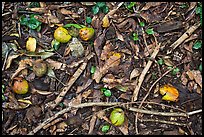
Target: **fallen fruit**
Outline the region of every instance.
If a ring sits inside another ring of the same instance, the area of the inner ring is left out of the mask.
[[[15,93],[20,94],[26,94],[28,92],[29,86],[27,80],[26,80],[21,77],[18,77],[14,78],[14,80],[12,88]]]
[[[68,30],[62,27],[58,27],[55,31],[54,33],[54,37],[57,41],[62,43],[66,43],[71,39],[71,35],[69,35]]]
[[[111,123],[116,126],[121,126],[124,122],[125,120],[125,116],[124,111],[120,108],[116,108],[111,112],[110,117]]]
[[[47,66],[46,62],[45,62],[42,60],[35,60],[37,61],[33,62],[33,72],[34,72],[36,76],[41,77],[45,74],[47,73]]]
[[[159,90],[161,95],[165,95],[162,97],[162,100],[170,101],[177,102],[178,101],[179,93],[177,89],[171,85],[165,84],[167,85],[163,85]]]
[[[31,52],[35,52],[36,48],[36,39],[31,37],[29,37],[26,43],[26,50],[30,51]]]
[[[85,28],[81,28],[79,31],[79,35],[81,39],[87,41],[91,39],[94,35],[94,29],[92,28],[84,27]]]

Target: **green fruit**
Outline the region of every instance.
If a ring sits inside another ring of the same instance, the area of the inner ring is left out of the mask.
[[[71,38],[71,37],[68,32],[68,30],[62,27],[58,27],[55,31],[54,34],[54,38],[58,41],[62,43],[67,43]]]
[[[94,29],[92,28],[84,27],[85,28],[81,28],[79,31],[79,35],[82,40],[87,41],[91,39],[94,35]]]
[[[124,122],[125,120],[125,116],[124,111],[120,108],[116,108],[111,112],[110,117],[111,123],[116,126],[121,126]]]
[[[16,77],[15,79],[14,77],[14,82],[12,88],[15,93],[20,94],[26,94],[28,92],[29,86],[27,81],[21,77]]]

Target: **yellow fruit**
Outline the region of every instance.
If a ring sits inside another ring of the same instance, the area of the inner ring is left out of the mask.
[[[94,29],[92,28],[84,27],[85,28],[81,28],[79,31],[79,35],[82,40],[87,41],[91,39],[94,35]]]
[[[29,86],[27,81],[21,77],[16,77],[15,79],[14,77],[14,82],[12,88],[15,93],[20,94],[26,94],[28,92]]]
[[[111,112],[110,117],[111,123],[116,126],[121,126],[124,122],[125,120],[125,116],[124,111],[120,108],[116,108]]]
[[[175,102],[178,101],[179,93],[177,89],[171,85],[166,85],[162,86],[159,90],[161,95],[165,95],[162,97],[162,100],[171,101]]]
[[[36,48],[36,43],[37,43],[35,38],[29,37],[26,43],[26,49],[31,52],[35,52]]]
[[[33,64],[33,72],[34,72],[36,76],[41,77],[45,74],[47,73],[47,65],[44,61],[40,60],[36,60]]]
[[[68,30],[62,27],[58,27],[55,31],[54,33],[54,37],[57,41],[62,43],[66,43],[71,39],[71,35],[69,35]]]

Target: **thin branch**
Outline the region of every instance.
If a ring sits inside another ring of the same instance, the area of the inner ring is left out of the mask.
[[[153,62],[152,60],[149,60],[147,64],[143,70],[141,74],[137,83],[136,84],[135,90],[134,90],[132,98],[132,101],[136,101],[137,99],[138,94],[141,86],[143,82],[144,78],[146,74],[150,68]],[[154,59],[158,53],[160,48],[160,44],[157,44],[156,42],[156,49],[155,47],[154,51],[151,56],[151,59]]]
[[[141,122],[156,122],[168,124],[180,126],[187,126],[188,124],[181,123],[170,121],[161,120],[157,119],[140,119]]]
[[[41,123],[34,129],[32,130],[34,131],[29,132],[28,135],[32,135],[39,131],[41,129],[46,125],[55,119],[59,116],[65,113],[66,113],[72,109],[70,108],[80,108],[96,106],[102,106],[106,107],[113,106],[120,106],[126,109],[131,111],[136,112],[147,114],[155,115],[166,116],[177,116],[188,117],[188,114],[184,113],[165,112],[161,112],[146,110],[135,108],[133,107],[129,107],[128,108],[127,103],[117,102],[91,102],[89,103],[84,103],[72,106],[70,106],[60,111],[51,117],[47,119],[42,123]]]

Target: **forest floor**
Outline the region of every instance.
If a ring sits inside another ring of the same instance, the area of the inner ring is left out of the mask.
[[[2,135],[25,135],[29,134],[46,135],[110,135],[202,135],[202,3],[198,2],[11,2],[2,2]]]

